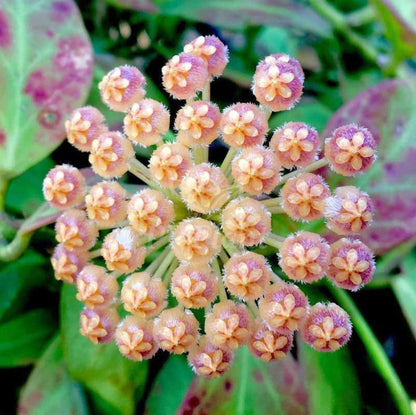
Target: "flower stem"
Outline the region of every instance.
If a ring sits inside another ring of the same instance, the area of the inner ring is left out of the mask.
[[[6,194],[8,186],[8,180],[3,177],[4,176],[0,176],[0,211],[3,211],[5,206],[5,202]]]
[[[221,165],[221,169],[224,174],[227,175],[232,162],[232,161],[237,153],[237,150],[234,148],[230,147]]]
[[[171,239],[170,233],[164,236],[163,236],[159,239],[147,247],[146,248],[146,257],[147,257],[166,245],[170,242],[170,237]]]
[[[400,414],[403,415],[413,415],[410,399],[390,361],[386,355],[382,346],[355,304],[348,294],[344,291],[328,283],[329,289],[338,302],[349,314],[357,332],[360,336],[368,353],[374,364],[385,381],[395,401]]]
[[[176,269],[178,265],[178,260],[175,258],[174,257],[169,267],[166,272],[165,276],[163,280],[164,285],[167,287],[169,286],[173,273]]]
[[[215,274],[217,275],[218,279],[219,295],[220,301],[225,301],[228,299],[226,291],[223,282],[221,272],[218,261],[219,260],[215,258],[212,263],[212,268]]]
[[[163,261],[167,255],[171,250],[171,246],[167,246],[150,264],[146,269],[146,273],[147,272],[152,275],[155,271],[160,265]]]
[[[219,254],[219,256],[221,260],[221,261],[224,265],[228,260],[229,258],[225,250],[223,249],[225,248],[222,248]]]
[[[30,242],[32,236],[34,232],[26,232],[28,233],[21,232],[17,232],[13,240],[8,244],[0,247],[0,261],[8,262],[17,259],[25,250],[28,246]]]
[[[328,161],[326,158],[322,158],[301,169],[298,169],[281,177],[281,179],[279,183],[279,185],[284,184],[288,180],[299,175],[303,173],[312,172],[319,169],[320,168],[325,166],[328,165]]]
[[[162,262],[154,274],[154,278],[161,278],[162,280],[162,277],[165,273],[171,264],[175,257],[173,250],[169,250],[167,254],[164,258]]]
[[[279,250],[283,244],[284,238],[277,236],[279,235],[270,234],[265,238],[264,243],[275,248]]]
[[[254,318],[258,317],[259,311],[257,306],[255,302],[253,301],[247,301],[246,303]]]
[[[222,244],[226,252],[231,256],[235,254],[238,254],[240,251],[229,239],[224,236],[222,238]]]
[[[210,85],[211,87],[210,81],[207,81],[205,85],[203,90],[202,91],[202,100],[209,101],[210,101],[211,90]]]
[[[205,146],[199,145],[193,148],[193,152],[195,164],[198,164],[208,162],[208,146]]]

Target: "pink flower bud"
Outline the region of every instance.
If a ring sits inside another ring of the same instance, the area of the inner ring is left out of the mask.
[[[327,277],[339,287],[353,291],[357,290],[369,282],[372,278],[375,272],[375,265],[373,253],[365,244],[358,240],[342,238],[331,245],[330,256],[331,256],[329,268],[327,272]]]
[[[76,168],[66,164],[55,167],[49,171],[43,182],[43,192],[45,200],[54,208],[61,210],[76,206],[82,203],[85,193],[85,180],[80,171]]]
[[[301,334],[304,341],[318,351],[323,352],[332,352],[337,350],[343,346],[350,339],[352,328],[349,316],[341,307],[333,303],[326,304],[318,303],[311,307],[308,315],[301,326]]]
[[[65,127],[68,141],[76,148],[81,151],[87,152],[91,150],[92,141],[108,130],[107,126],[105,124],[105,119],[102,113],[94,107],[90,106],[87,106],[74,110],[69,119],[65,123]]]
[[[162,140],[162,136],[168,132],[169,128],[170,115],[169,112],[163,104],[152,99],[145,99],[132,105],[124,119],[124,131],[128,139],[135,143],[139,144],[146,147],[151,145],[156,144]]]
[[[361,191],[357,188],[353,186],[346,186],[335,189],[334,196],[326,199],[326,203],[325,216],[327,220],[327,227],[339,235],[345,235],[359,233],[368,228],[372,221],[373,217],[374,207],[367,193]]]
[[[145,93],[144,87],[145,83],[145,78],[141,72],[135,67],[126,65],[125,65],[112,69],[102,80],[98,85],[102,101],[112,110],[120,112],[126,112],[134,103],[139,101],[144,97]]]
[[[329,265],[329,246],[323,238],[318,234],[305,231],[301,231],[296,234],[288,236],[283,243],[280,250],[280,260],[279,264],[288,277],[294,280],[308,283],[316,281],[323,277]]]
[[[113,341],[115,331],[116,327],[119,322],[119,316],[117,312],[114,308],[95,308],[94,310],[86,308],[81,312],[80,319],[80,333],[89,339],[93,344],[104,343],[109,343]]]
[[[55,278],[69,284],[73,284],[76,280],[79,273],[86,264],[88,259],[88,253],[84,251],[69,251],[65,249],[63,245],[58,244],[55,249],[53,255],[51,259],[51,263],[54,270]]]
[[[304,74],[300,64],[297,60],[283,53],[268,56],[257,65],[255,74],[253,80],[253,92],[257,99],[260,103],[269,107],[274,111],[279,111],[291,109],[302,95],[303,90]]]
[[[351,176],[368,170],[372,165],[376,158],[376,143],[371,133],[368,129],[352,124],[337,128],[334,132],[332,136],[325,141],[325,157],[329,160],[331,168],[336,172],[345,176]]]
[[[268,124],[266,116],[264,112],[260,110],[258,106],[250,103],[237,103],[225,109],[222,115],[220,126],[223,140],[231,147],[250,147],[263,144],[268,128]]]
[[[252,246],[260,244],[271,230],[271,215],[264,206],[260,202],[250,198],[242,198],[244,199],[234,200],[227,205],[223,211],[222,220],[222,225],[224,233],[232,242],[247,246]]]
[[[276,129],[270,141],[269,147],[273,150],[282,166],[288,169],[295,167],[305,167],[315,161],[317,153],[320,146],[320,142],[318,134],[315,129],[302,122],[288,122],[280,128]]]

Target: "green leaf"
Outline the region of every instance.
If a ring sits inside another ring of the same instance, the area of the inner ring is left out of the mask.
[[[53,319],[48,310],[38,309],[29,312],[1,325],[0,326],[0,367],[11,367],[27,365],[32,363],[39,358],[52,334],[56,328],[56,324]]]
[[[105,0],[111,5],[124,9],[124,8],[129,9],[146,12],[157,12],[158,10],[152,0]]]
[[[0,40],[0,124],[0,175],[9,178],[17,176],[41,160],[60,144],[65,136],[63,121],[73,109],[82,104],[87,96],[92,76],[92,56],[91,45],[78,10],[73,0],[50,1],[46,0],[0,0],[0,25],[2,29]]]
[[[79,314],[82,309],[82,304],[75,299],[76,290],[74,286],[64,285],[61,294],[61,327],[64,356],[68,370],[72,377],[94,392],[103,403],[102,408],[106,408],[106,412],[100,411],[101,414],[122,415],[134,415],[136,401],[140,398],[143,392],[146,380],[148,368],[147,362],[135,363],[123,357],[119,352],[115,344],[94,345],[79,333]]]
[[[160,371],[155,381],[149,396],[146,402],[146,415],[171,415],[175,413],[181,404],[190,385],[194,375],[185,357],[183,356],[171,355]]]
[[[62,354],[61,341],[58,336],[50,344],[32,372],[20,395],[18,410],[18,415],[43,415],[48,414],[71,415],[88,415],[88,411],[84,394],[80,385],[72,380],[67,371]]]
[[[361,415],[361,403],[359,382],[348,349],[345,348],[333,353],[321,353],[314,350],[303,342],[299,341],[299,350],[300,362],[304,372],[306,389],[309,397],[309,415]]]

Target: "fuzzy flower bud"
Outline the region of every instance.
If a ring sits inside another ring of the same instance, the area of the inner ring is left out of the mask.
[[[172,293],[180,304],[187,308],[200,308],[205,307],[212,303],[218,295],[218,281],[217,276],[213,274],[209,266],[201,265],[196,266],[192,265],[180,265],[174,272],[172,277],[171,290]]]
[[[368,129],[352,124],[337,128],[334,132],[332,136],[325,141],[325,157],[329,160],[331,168],[336,172],[345,176],[351,176],[366,171],[371,167],[375,160],[376,144],[372,135]]]
[[[296,234],[288,236],[283,243],[280,250],[280,259],[279,264],[288,277],[294,280],[308,283],[316,281],[323,277],[329,265],[329,253],[330,247],[322,237],[318,234],[305,231],[301,231]]]
[[[358,240],[342,238],[331,245],[330,256],[331,256],[329,268],[327,272],[327,277],[339,287],[353,291],[357,290],[369,282],[372,278],[375,272],[375,266],[373,254],[369,248],[365,244]]]
[[[170,143],[159,146],[153,153],[149,162],[149,169],[152,176],[163,186],[170,189],[177,188],[180,184],[182,179],[192,164],[191,155],[188,149],[180,143]]]
[[[218,106],[211,102],[198,100],[199,101],[192,101],[188,103],[178,111],[175,122],[175,127],[178,132],[177,137],[177,141],[190,148],[200,145],[206,146],[212,143],[218,136],[219,125],[221,116]]]
[[[319,136],[315,129],[302,122],[288,122],[280,128],[276,129],[270,141],[269,147],[273,150],[282,166],[288,169],[295,167],[305,167],[313,162],[316,158],[316,154],[319,149],[320,143]]]
[[[76,298],[80,301],[84,303],[87,308],[93,309],[96,307],[109,306],[114,300],[118,291],[118,284],[115,278],[106,273],[106,269],[100,266],[92,265],[87,265],[81,271],[76,281],[77,291]]]
[[[152,99],[145,99],[141,101],[134,103],[123,120],[124,126],[124,131],[128,139],[135,143],[139,144],[146,147],[151,145],[156,144],[162,140],[162,136],[168,132],[169,128],[170,114],[163,104]]]
[[[91,151],[89,158],[89,160],[95,173],[105,178],[120,177],[126,173],[129,167],[128,164],[130,159],[134,157],[134,151],[131,143],[118,132],[109,132],[103,134],[92,142]]]
[[[235,255],[228,260],[224,265],[224,280],[227,290],[233,295],[245,301],[256,300],[263,294],[264,290],[270,281],[271,275],[271,271],[264,256],[251,252],[246,252],[242,254]]]
[[[197,375],[209,378],[216,378],[220,376],[230,369],[234,354],[230,349],[222,349],[210,342],[207,336],[203,334],[200,338],[197,346],[192,347],[189,353],[188,358],[189,363]]]
[[[48,201],[51,206],[59,210],[61,210],[76,206],[82,203],[85,193],[85,181],[84,177],[78,169],[69,165],[66,164],[55,167],[49,171],[43,182],[43,192],[45,200]]]
[[[206,65],[204,60],[198,56],[188,53],[181,53],[171,58],[162,69],[162,82],[165,89],[176,99],[189,99],[195,96],[196,92],[202,90],[209,76]]]
[[[146,251],[145,247],[139,247],[137,234],[133,231],[131,227],[125,227],[123,228],[115,229],[105,237],[101,250],[101,254],[106,263],[106,267],[111,271],[118,271],[124,273],[131,272],[142,266],[144,262]]]
[[[241,190],[252,195],[258,195],[262,193],[269,193],[279,184],[279,175],[280,165],[274,153],[269,149],[262,147],[245,148],[232,162],[232,175]]]
[[[264,238],[271,230],[271,215],[264,206],[260,202],[250,198],[242,198],[244,199],[235,200],[229,203],[223,211],[222,220],[222,225],[224,233],[232,242],[247,246],[252,246],[260,244]]]
[[[372,221],[374,209],[372,202],[367,193],[361,191],[357,188],[353,186],[346,186],[335,189],[334,196],[326,199],[326,203],[325,216],[327,220],[327,227],[339,235],[345,235],[359,233],[368,228]]]
[[[301,335],[304,341],[318,351],[323,352],[332,352],[337,350],[343,346],[350,338],[352,330],[350,319],[347,313],[340,307],[333,303],[326,304],[318,303],[311,307],[308,315],[302,324],[301,329]]]
[[[145,82],[145,78],[141,72],[136,67],[125,65],[112,69],[102,80],[98,85],[102,101],[112,110],[120,112],[126,112],[134,103],[139,101],[144,97],[145,93],[144,86]]]
[[[104,343],[109,343],[113,340],[116,327],[119,322],[119,316],[116,310],[112,308],[98,308],[92,309],[86,308],[81,312],[80,319],[80,333],[89,339],[93,344]]]
[[[208,338],[214,345],[223,348],[235,349],[244,344],[246,344],[249,338],[252,324],[252,320],[248,311],[245,305],[240,303],[235,303],[229,299],[225,301],[222,301],[214,305],[211,313],[207,315],[205,322],[205,331]]]
[[[115,334],[115,341],[121,354],[131,360],[139,362],[143,360],[147,360],[152,358],[156,354],[158,347],[153,337],[152,329],[152,323],[149,321],[137,316],[128,316],[117,327]]]
[[[279,111],[291,109],[302,95],[303,90],[304,74],[300,64],[297,60],[283,53],[268,56],[257,65],[253,81],[253,92],[257,99],[260,103],[269,107],[274,111]]]
[[[102,134],[108,131],[103,114],[97,109],[91,106],[87,106],[74,110],[70,117],[65,123],[65,127],[68,141],[76,148],[81,151],[86,152],[91,150],[92,141],[97,138]]]
[[[170,200],[166,199],[162,193],[158,191],[150,189],[146,189],[134,195],[128,204],[128,219],[133,229],[140,234],[150,236],[156,238],[166,233],[170,224],[174,218],[174,209],[173,204]]]
[[[265,321],[270,328],[276,329],[280,328],[292,331],[297,330],[300,322],[306,316],[308,308],[308,301],[305,295],[296,285],[280,282],[271,285],[267,288],[264,297],[259,302],[259,309],[261,318]]]
[[[157,315],[166,307],[167,291],[165,286],[161,280],[153,278],[146,272],[141,272],[132,274],[123,282],[123,286],[121,292],[121,300],[126,311],[141,317],[152,317]]]
[[[184,52],[192,54],[203,58],[207,66],[209,74],[213,76],[220,76],[228,62],[228,47],[222,43],[219,38],[213,35],[209,36],[200,36],[191,42],[184,46]]]
[[[175,229],[173,243],[173,250],[177,258],[181,261],[186,261],[194,264],[199,263],[208,263],[213,257],[217,255],[221,247],[221,241],[219,232],[217,227],[211,222],[201,218],[193,218],[182,221]]]
[[[297,220],[311,221],[319,219],[323,217],[327,198],[331,195],[329,187],[321,176],[310,173],[304,173],[296,177],[289,179],[282,188],[280,194],[282,198],[282,207],[290,218]]]
[[[82,269],[86,264],[88,260],[88,253],[84,251],[68,251],[63,245],[58,244],[55,249],[51,259],[51,263],[53,268],[55,277],[57,280],[61,280],[69,284],[73,284],[75,282],[78,275]]]
[[[259,109],[258,105],[247,103],[237,103],[225,109],[223,114],[222,114],[220,126],[223,140],[231,147],[250,147],[263,144],[268,128],[268,123],[265,113]]]
[[[209,213],[218,210],[225,204],[229,197],[229,183],[226,177],[220,168],[207,163],[203,163],[194,166],[189,169],[182,181],[180,187],[181,196],[191,210],[201,213]]]
[[[182,354],[190,349],[197,342],[199,325],[198,321],[194,316],[191,311],[187,310],[184,311],[177,307],[164,310],[154,322],[153,335],[160,347],[162,349],[175,354]]]
[[[59,216],[56,222],[55,228],[57,241],[63,245],[68,251],[81,250],[88,250],[94,246],[98,235],[98,230],[94,222],[86,219],[86,213],[82,210],[72,209],[67,211],[66,211]]]

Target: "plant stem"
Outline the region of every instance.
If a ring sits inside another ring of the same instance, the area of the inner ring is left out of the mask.
[[[352,12],[348,13],[345,17],[346,22],[351,26],[360,26],[373,22],[376,16],[376,14],[374,8],[370,5],[366,6]]]
[[[162,280],[162,277],[171,264],[175,257],[173,250],[169,250],[167,254],[158,268],[154,274],[154,278],[161,278]]]
[[[208,147],[206,146],[199,145],[193,148],[193,153],[195,164],[199,164],[201,163],[208,162]]]
[[[170,245],[169,247],[168,245],[157,257],[157,258],[152,261],[146,269],[146,273],[147,272],[152,275],[160,265],[167,255],[171,249]]]
[[[166,234],[168,235],[163,236],[159,239],[147,247],[146,248],[146,257],[152,254],[169,243],[171,238],[170,234]]]
[[[221,169],[224,174],[227,175],[232,161],[237,153],[237,150],[231,147],[230,147],[221,165]]]
[[[221,272],[217,258],[215,258],[212,263],[212,268],[214,272],[217,276],[218,277],[218,281],[219,295],[220,301],[225,301],[228,299],[226,291],[223,282]]]
[[[322,158],[301,169],[298,169],[281,177],[281,179],[279,183],[279,185],[284,184],[286,181],[303,173],[311,172],[317,170],[322,167],[328,165],[328,161],[326,158]]]
[[[0,211],[3,211],[5,206],[5,201],[8,184],[8,180],[1,176],[0,177]]]
[[[231,256],[240,252],[240,250],[230,241],[224,235],[222,238],[222,244],[227,253]]]
[[[273,247],[279,250],[281,248],[284,238],[282,238],[278,236],[273,234],[270,234],[265,238],[264,243]]]
[[[166,272],[166,274],[163,280],[164,285],[167,287],[169,286],[173,273],[176,269],[178,265],[178,260],[175,258],[174,257],[169,267]]]
[[[281,205],[283,198],[281,197],[276,197],[278,198],[272,198],[266,199],[259,201],[266,207],[281,207]]]
[[[32,236],[34,232],[29,232],[25,233],[21,232],[17,232],[13,240],[8,244],[4,246],[0,246],[0,261],[8,262],[17,259],[25,250],[29,244]]]
[[[229,258],[225,250],[223,249],[225,248],[222,248],[219,254],[219,256],[221,260],[221,261],[224,265],[228,260]]]
[[[205,85],[203,90],[202,91],[202,100],[206,101],[210,101],[210,94],[211,96],[210,90],[211,92],[210,85],[210,81],[207,81]]]
[[[410,399],[390,361],[386,355],[381,345],[357,307],[348,294],[344,291],[328,283],[329,289],[338,302],[349,314],[357,332],[359,334],[370,357],[385,381],[395,401],[400,414],[403,415],[413,415],[411,407]]]

